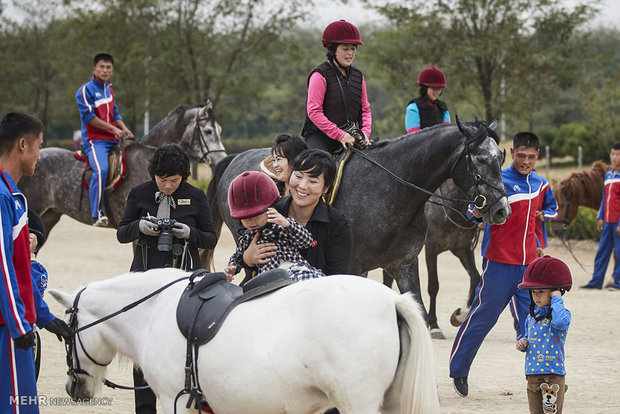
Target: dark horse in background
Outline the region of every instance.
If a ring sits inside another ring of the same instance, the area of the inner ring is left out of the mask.
[[[552,190],[558,204],[558,218],[551,222],[551,227],[555,234],[563,235],[568,227],[574,220],[577,214],[579,206],[585,206],[598,211],[602,198],[605,174],[612,168],[602,161],[597,161],[592,164],[592,169],[572,173],[565,179],[558,183],[553,181],[552,186]]]
[[[439,254],[449,251],[460,260],[469,277],[469,289],[465,306],[457,308],[451,316],[450,321],[453,326],[460,326],[466,316],[473,301],[476,287],[480,281],[480,274],[475,264],[474,247],[480,230],[477,223],[469,221],[465,215],[469,204],[462,200],[465,194],[457,187],[452,179],[448,179],[437,190],[434,195],[430,197],[425,208],[425,216],[428,223],[428,227],[424,247],[428,281],[427,289],[429,296],[428,321],[432,337],[438,339],[446,339],[438,324],[436,309],[436,300],[439,289],[439,284],[437,260]],[[391,286],[393,281],[387,272],[383,272],[383,281],[386,286]],[[447,197],[453,200],[441,198]]]
[[[358,275],[377,268],[387,268],[396,281],[400,292],[412,291],[422,303],[417,263],[417,257],[424,244],[427,228],[427,222],[424,211],[429,196],[445,181],[451,177],[467,196],[467,201],[486,198],[483,220],[497,225],[505,222],[511,212],[503,185],[501,174],[503,155],[497,145],[497,136],[494,131],[495,123],[490,127],[483,122],[467,123],[458,121],[454,124],[443,124],[421,130],[396,139],[384,141],[360,153],[354,152],[349,159],[343,173],[340,188],[334,204],[349,220],[353,234],[352,273]],[[270,149],[256,149],[241,153],[230,162],[223,172],[218,167],[207,192],[217,230],[221,228],[222,218],[235,235],[241,223],[230,218],[227,202],[227,192],[230,182],[241,172],[258,169],[259,163],[270,154]]]
[[[180,106],[173,110],[144,136],[126,147],[127,173],[122,183],[114,190],[106,190],[105,197],[106,209],[111,227],[116,228],[123,215],[128,195],[131,188],[151,179],[147,169],[148,161],[159,146],[171,142],[179,143],[193,160],[217,164],[226,154],[220,138],[221,128],[212,109],[212,105],[209,100],[204,106]],[[42,149],[33,177],[23,177],[18,185],[27,198],[30,207],[41,216],[48,234],[64,213],[81,223],[92,224],[88,191],[82,186],[82,177],[85,166],[84,162],[77,160],[72,150],[51,147]],[[88,176],[85,181],[90,181]]]

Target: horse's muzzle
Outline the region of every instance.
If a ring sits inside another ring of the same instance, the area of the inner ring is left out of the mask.
[[[65,385],[65,389],[67,393],[74,401],[79,402],[83,402],[87,401],[91,399],[93,395],[89,390],[85,382],[69,374]]]
[[[485,220],[491,224],[497,224],[499,225],[504,224],[507,219],[512,213],[507,197],[504,196],[489,208],[487,220]]]

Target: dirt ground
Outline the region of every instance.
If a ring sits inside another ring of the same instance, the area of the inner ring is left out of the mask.
[[[451,380],[448,376],[448,358],[457,329],[451,326],[449,320],[450,314],[465,301],[468,282],[466,273],[456,258],[449,253],[443,253],[439,259],[441,289],[438,298],[438,320],[447,340],[433,340],[436,369],[442,412],[448,414],[483,413],[524,413],[528,412],[523,371],[523,354],[515,350],[514,334],[510,313],[506,310],[483,344],[474,362],[469,377],[470,395],[466,398],[459,398],[453,390]],[[577,288],[565,295],[565,303],[573,315],[566,346],[567,383],[569,388],[565,401],[564,413],[620,413],[620,401],[614,393],[620,388],[620,324],[614,317],[620,315],[620,292],[583,290]],[[122,245],[117,242],[114,230],[95,228],[81,224],[65,216],[53,230],[47,243],[39,255],[39,260],[48,270],[50,287],[70,292],[89,282],[110,277],[126,272],[130,265],[132,254],[130,245]],[[43,404],[41,413],[133,413],[133,392],[105,388],[98,394],[93,406],[86,407],[70,402],[64,390],[66,375],[64,348],[51,333],[43,330],[43,361],[38,385]],[[564,259],[572,270],[575,286],[585,284],[591,276],[583,271],[559,242],[552,241],[547,253]],[[216,267],[220,271],[234,250],[234,243],[229,233],[225,231],[216,248]],[[112,362],[107,378],[118,383],[131,385],[131,364],[126,362]],[[573,247],[576,255],[590,272],[596,248],[595,242],[574,242]],[[50,296],[45,295],[52,310],[58,317],[64,310]],[[420,254],[422,285],[426,289],[424,255]],[[373,271],[370,278],[379,279],[380,271]]]

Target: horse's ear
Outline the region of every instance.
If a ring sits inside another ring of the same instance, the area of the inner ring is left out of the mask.
[[[458,116],[459,115],[455,115],[456,121],[456,123],[460,132],[466,137],[471,139],[471,135],[467,129],[460,120]]]
[[[65,308],[69,308],[72,306],[73,300],[73,296],[71,295],[55,289],[48,289],[48,293],[58,302],[64,306]]]
[[[498,118],[496,118],[489,124],[488,128],[491,130],[496,131],[498,124]]]
[[[210,111],[213,104],[211,101],[211,99],[207,98],[207,101],[200,111],[200,112],[199,116],[202,118],[208,117],[209,115],[209,111]]]

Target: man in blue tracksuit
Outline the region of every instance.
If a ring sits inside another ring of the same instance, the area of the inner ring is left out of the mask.
[[[590,281],[585,285],[580,287],[587,289],[602,289],[604,280],[612,250],[615,250],[615,262],[613,270],[613,276],[614,282],[607,287],[611,290],[620,290],[620,226],[617,225],[620,223],[620,144],[614,144],[610,153],[610,159],[613,169],[607,171],[604,180],[604,186],[603,195],[597,218],[598,220],[597,227],[598,231],[602,233],[595,259],[593,275]]]
[[[47,307],[42,301],[40,295],[35,294],[31,272],[29,231],[27,221],[27,202],[25,196],[18,189],[16,184],[24,175],[33,176],[43,137],[43,127],[39,120],[28,115],[17,113],[9,113],[0,120],[0,279],[0,285],[0,413],[39,413],[38,407],[33,349],[35,338],[33,327],[35,323],[58,335],[66,335],[71,331],[66,324],[48,312],[37,316],[36,309]]]
[[[76,99],[81,121],[82,143],[82,150],[87,156],[93,172],[89,187],[90,207],[94,225],[104,227],[108,225],[108,219],[105,212],[104,195],[108,171],[108,154],[116,146],[123,135],[129,139],[133,139],[134,135],[124,124],[116,106],[114,93],[109,82],[113,72],[114,59],[111,55],[104,53],[95,55],[92,79],[77,90]]]
[[[539,138],[529,131],[515,134],[511,151],[512,165],[501,172],[512,214],[503,225],[486,225],[482,243],[483,269],[480,282],[476,289],[475,297],[469,312],[456,335],[450,358],[450,375],[453,379],[455,389],[460,396],[468,396],[468,374],[474,358],[485,337],[495,324],[500,315],[510,302],[517,319],[519,336],[523,334],[525,321],[528,314],[530,301],[529,294],[518,288],[527,265],[538,256],[536,235],[535,235],[538,217],[542,211],[549,213],[557,210],[557,204],[551,192],[548,182],[534,171],[535,163],[539,154]],[[474,216],[481,217],[480,211],[472,210]]]

